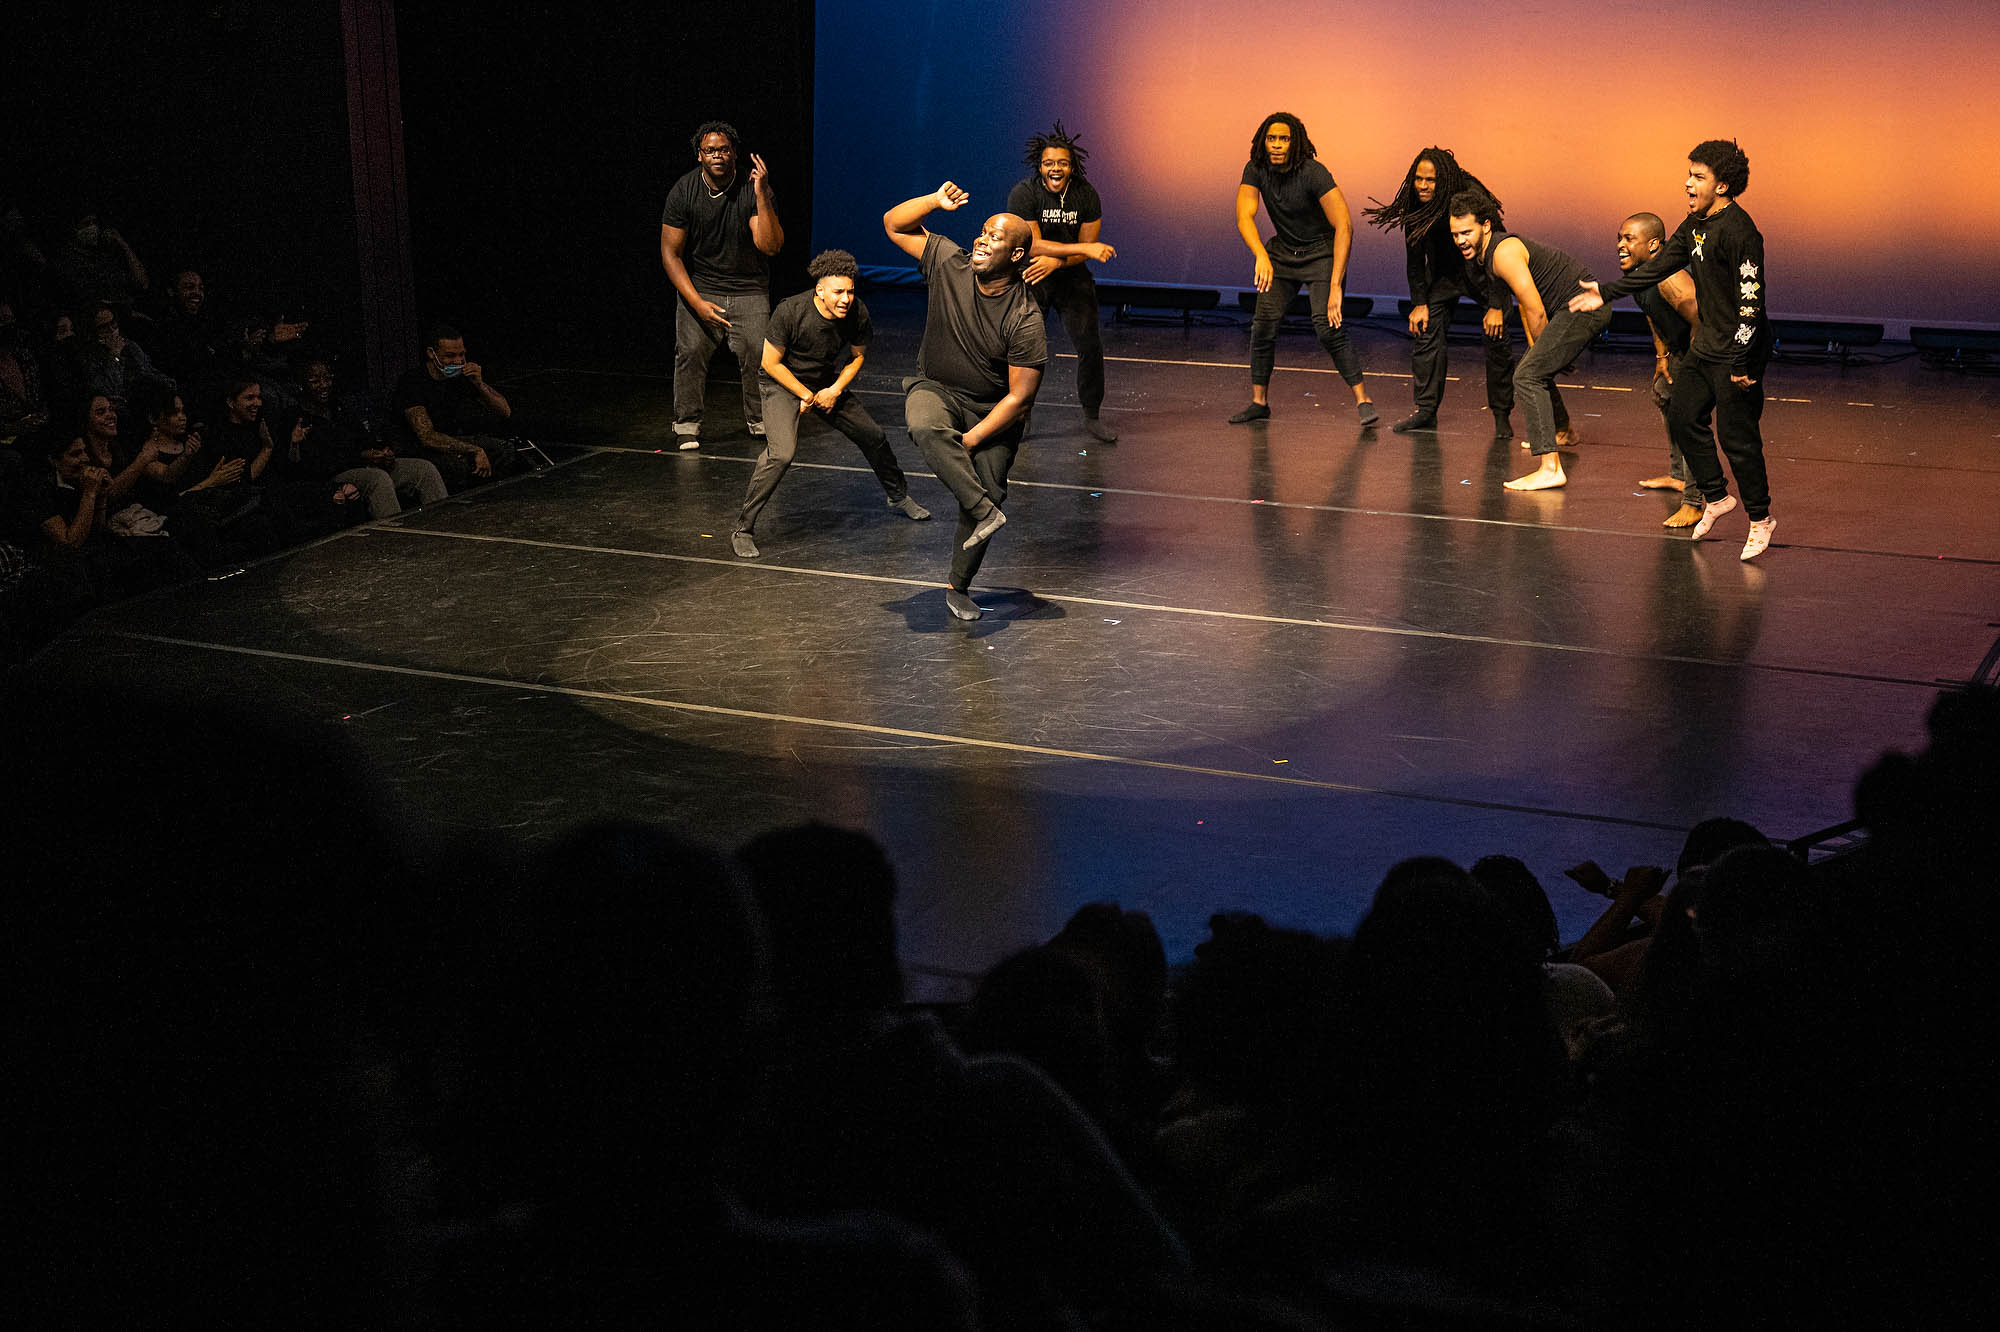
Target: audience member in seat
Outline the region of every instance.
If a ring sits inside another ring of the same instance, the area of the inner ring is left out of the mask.
[[[176,272],[169,287],[165,312],[148,333],[154,361],[161,371],[190,391],[215,379],[218,374],[218,350],[224,340],[224,331],[208,297],[202,274],[191,267]]]
[[[932,1013],[902,1010],[894,928],[895,877],[879,847],[864,835],[812,824],[765,834],[738,852],[772,929],[775,984],[787,1017],[775,1055],[765,1111],[748,1131],[738,1167],[747,1196],[774,1213],[797,1216],[844,1206],[884,1210],[936,1232],[973,1268],[994,1326],[1039,1326],[1115,1303],[1127,1286],[1187,1268],[1184,1247],[1087,1118],[1042,1071],[1010,1055],[966,1056]]]
[[[392,447],[371,437],[365,420],[337,399],[335,371],[330,361],[312,357],[303,364],[301,418],[323,455],[333,461],[332,482],[357,486],[373,519],[389,518],[402,511],[403,503],[422,504],[441,500],[449,493],[436,465],[422,458],[400,458]]]
[[[754,1214],[728,1185],[726,1152],[751,1097],[770,1035],[767,946],[753,904],[720,859],[650,826],[610,822],[573,831],[541,857],[502,921],[475,951],[486,962],[468,1003],[461,1061],[474,1187],[490,1198],[490,1213],[446,1259],[443,1282],[455,1326],[525,1328],[688,1324],[751,1329],[970,1329],[978,1324],[966,1274],[935,1241],[886,1216],[837,1215],[779,1222]]]
[[[100,303],[91,309],[92,338],[81,347],[86,391],[107,397],[121,409],[154,386],[174,387],[173,382],[157,370],[144,348],[124,337],[119,316],[112,306]]]
[[[95,212],[80,215],[50,262],[54,277],[66,304],[73,308],[102,302],[130,312],[150,287],[147,271],[135,251],[116,228],[103,225]]]
[[[427,335],[423,365],[404,374],[397,384],[391,410],[410,455],[432,461],[454,491],[514,471],[516,464],[514,445],[492,433],[512,417],[512,408],[505,397],[484,378],[482,366],[468,358],[465,339],[456,329],[440,324]]]
[[[1539,966],[1544,979],[1543,993],[1553,1030],[1572,1051],[1571,1037],[1579,1025],[1612,1012],[1615,1002],[1612,992],[1594,972],[1582,966],[1557,960],[1561,951],[1556,918],[1543,887],[1523,862],[1512,856],[1494,855],[1481,858],[1469,869],[1472,876],[1516,926],[1525,954]]]
[[[43,388],[40,362],[27,345],[11,304],[0,298],[0,442],[7,441],[47,424],[48,407]]]

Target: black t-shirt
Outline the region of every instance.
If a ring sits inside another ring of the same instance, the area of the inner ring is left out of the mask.
[[[1683,355],[1688,351],[1691,337],[1691,326],[1659,291],[1658,286],[1641,288],[1633,294],[1635,301],[1647,316],[1656,333],[1671,355]]]
[[[967,402],[989,410],[1007,394],[1008,366],[1043,369],[1048,359],[1044,318],[1025,282],[1016,281],[1003,293],[993,297],[979,292],[968,253],[943,236],[928,235],[920,266],[929,286],[928,314],[918,359],[919,374],[962,396]]]
[[[1088,181],[1074,175],[1061,195],[1051,193],[1037,174],[1017,183],[1010,192],[1007,203],[1008,211],[1038,225],[1043,240],[1059,244],[1077,243],[1082,224],[1101,221],[1101,203],[1098,194]]]
[[[1246,164],[1240,183],[1258,189],[1284,255],[1273,252],[1273,258],[1315,258],[1331,255],[1335,232],[1319,200],[1337,185],[1326,166],[1315,159],[1289,171],[1274,171],[1262,163]]]
[[[734,181],[719,197],[712,194],[699,167],[680,178],[668,192],[661,218],[662,225],[680,228],[687,234],[681,258],[697,290],[710,295],[756,294],[768,291],[768,260],[751,239],[750,220],[756,213],[755,193],[748,184],[747,173],[740,168]]]
[[[782,301],[772,313],[766,327],[765,342],[783,350],[783,363],[805,386],[817,390],[829,386],[852,358],[852,347],[865,347],[872,338],[872,325],[866,307],[857,296],[846,317],[832,321],[821,314],[815,304],[813,291],[804,291]]]
[[[434,378],[420,366],[405,373],[398,381],[392,401],[392,413],[397,440],[412,448],[421,446],[421,442],[408,424],[406,409],[415,406],[424,407],[434,428],[445,435],[468,437],[486,430],[500,419],[481,394],[475,382],[462,376],[451,378]]]

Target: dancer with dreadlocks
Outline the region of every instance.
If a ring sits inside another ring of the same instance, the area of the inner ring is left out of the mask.
[[[1355,395],[1361,425],[1372,426],[1380,417],[1366,390],[1359,356],[1342,329],[1343,286],[1352,239],[1351,215],[1342,194],[1299,119],[1285,111],[1266,116],[1253,138],[1236,199],[1236,228],[1255,258],[1254,285],[1258,294],[1251,327],[1251,404],[1229,418],[1231,424],[1242,424],[1270,417],[1268,385],[1275,363],[1276,338],[1285,310],[1302,285],[1306,288],[1318,339]],[[1260,238],[1255,218],[1261,202],[1276,230],[1268,244]]]
[[[1035,237],[1023,275],[1044,317],[1052,306],[1059,312],[1077,355],[1077,390],[1086,432],[1102,442],[1115,442],[1118,435],[1098,419],[1104,395],[1104,363],[1096,286],[1085,261],[1105,262],[1115,257],[1114,247],[1098,240],[1102,216],[1100,197],[1084,174],[1087,150],[1057,121],[1051,130],[1027,139],[1024,160],[1032,175],[1013,186],[1007,201],[1007,211],[1028,221]]]
[[[1407,325],[1414,342],[1412,350],[1414,413],[1391,427],[1397,433],[1434,429],[1448,373],[1447,336],[1463,295],[1483,306],[1487,399],[1497,440],[1511,437],[1514,360],[1504,322],[1509,300],[1505,286],[1473,281],[1452,238],[1446,213],[1450,199],[1460,191],[1475,190],[1493,197],[1480,179],[1460,166],[1450,149],[1433,146],[1422,151],[1415,159],[1399,191],[1390,202],[1363,211],[1372,224],[1385,230],[1400,226],[1404,233],[1411,304]],[[1501,204],[1493,199],[1497,224]]]
[[[1736,507],[1714,445],[1718,442],[1734,473],[1751,526],[1739,558],[1749,562],[1767,549],[1774,530],[1760,422],[1764,404],[1763,375],[1773,349],[1767,310],[1764,245],[1760,231],[1738,201],[1749,183],[1748,159],[1734,139],[1698,143],[1689,153],[1685,183],[1689,212],[1659,254],[1602,288],[1590,281],[1568,304],[1575,311],[1595,311],[1607,301],[1655,285],[1685,267],[1691,273],[1697,295],[1698,321],[1682,373],[1675,379],[1667,412],[1690,475],[1690,494],[1699,490],[1704,512],[1691,531],[1696,540],[1705,537],[1718,519]],[[1698,427],[1703,413],[1713,407],[1714,442],[1703,448]]]

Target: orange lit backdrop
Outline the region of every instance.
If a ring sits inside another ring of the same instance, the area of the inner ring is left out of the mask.
[[[2000,265],[1980,242],[2000,213],[2000,3],[1972,0],[1905,6],[1857,0],[1509,6],[1406,0],[1398,5],[1256,6],[1212,0],[1157,0],[1145,5],[1018,0],[1001,15],[980,5],[820,3],[815,243],[853,247],[868,262],[892,262],[877,222],[885,206],[951,176],[975,191],[974,213],[1001,207],[1026,134],[1058,117],[1082,134],[1118,257],[1101,278],[1245,287],[1250,261],[1232,227],[1231,202],[1253,130],[1269,110],[1299,114],[1354,211],[1395,191],[1418,148],[1446,145],[1502,197],[1512,229],[1576,253],[1601,274],[1615,269],[1611,240],[1622,217],[1643,208],[1678,222],[1685,150],[1707,136],[1736,136],[1752,160],[1746,204],[1766,236],[1774,313],[1888,321],[2000,323]],[[1355,294],[1405,294],[1400,240],[1360,225],[1347,289]],[[862,88],[840,72],[867,68]]]

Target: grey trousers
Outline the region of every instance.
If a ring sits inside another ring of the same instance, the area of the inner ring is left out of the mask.
[[[901,501],[908,493],[907,482],[881,427],[851,393],[843,393],[830,413],[799,413],[797,399],[788,391],[767,381],[762,386],[763,419],[767,430],[765,447],[753,469],[738,523],[738,531],[754,532],[756,520],[794,459],[801,424],[807,414],[825,420],[854,443],[871,466],[890,503]]]
[[[337,483],[353,484],[360,490],[369,509],[371,519],[387,518],[402,512],[401,496],[407,495],[414,503],[430,503],[445,498],[448,492],[443,476],[435,465],[423,459],[397,457],[390,471],[371,465],[344,470],[331,478]]]
[[[1575,313],[1563,308],[1551,314],[1542,334],[1517,364],[1514,377],[1515,395],[1526,416],[1527,437],[1533,452],[1539,456],[1556,451],[1555,434],[1568,423],[1568,413],[1555,386],[1555,378],[1612,320],[1609,306],[1587,313]]]
[[[723,295],[699,293],[724,308],[731,327],[716,331],[701,321],[682,300],[676,300],[676,339],[674,363],[675,434],[697,437],[703,412],[708,368],[714,352],[727,342],[739,363],[745,425],[761,424],[760,368],[770,307],[766,293]]]

